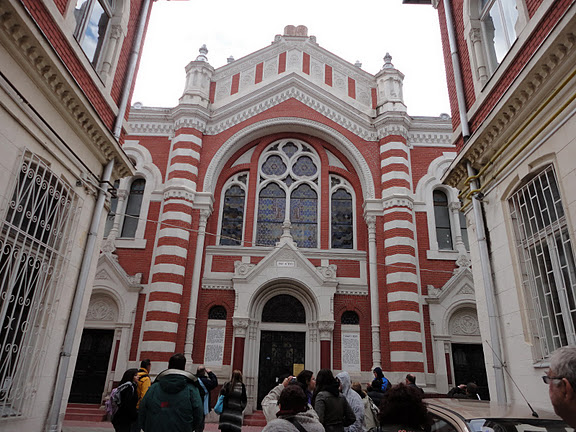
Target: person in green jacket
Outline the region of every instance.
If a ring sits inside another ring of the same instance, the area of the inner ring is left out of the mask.
[[[175,354],[169,359],[168,369],[160,373],[140,402],[139,411],[139,427],[146,432],[193,432],[201,423],[204,416],[201,397],[196,384],[197,379],[192,373],[185,371],[186,359],[183,354]]]

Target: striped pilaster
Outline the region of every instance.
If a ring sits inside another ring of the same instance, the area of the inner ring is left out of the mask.
[[[190,133],[185,133],[181,131],[177,131],[172,141],[172,146],[170,162],[167,174],[167,178],[168,182],[176,182],[180,185],[195,191],[197,190],[198,170],[201,149],[202,147],[202,139],[197,135]]]
[[[382,196],[384,207],[384,244],[389,330],[389,350],[392,371],[405,371],[424,372],[424,363],[422,329],[422,320],[420,310],[416,252],[416,243],[409,159],[409,150],[405,139],[400,136],[392,136],[383,140],[380,147],[381,161]]]
[[[158,358],[166,359],[165,355],[171,354],[175,352],[178,328],[184,283],[192,220],[191,214],[192,210],[191,202],[181,198],[166,196],[164,204],[158,236],[158,241],[151,273],[151,283],[142,343],[142,358]]]

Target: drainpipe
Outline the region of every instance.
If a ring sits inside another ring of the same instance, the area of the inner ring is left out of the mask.
[[[96,245],[101,218],[104,211],[104,207],[107,195],[107,187],[110,180],[115,161],[111,159],[105,167],[101,180],[100,187],[91,222],[76,287],[75,294],[71,310],[60,358],[59,365],[56,377],[55,388],[45,430],[49,432],[56,432],[60,431],[59,424],[59,415],[65,388],[66,379],[68,372],[72,350],[78,326],[89,274]]]
[[[456,90],[458,108],[463,141],[466,142],[470,136],[470,132],[467,118],[466,105],[464,93],[463,81],[461,71],[457,44],[456,39],[456,35],[452,18],[452,9],[450,0],[444,0],[444,5],[446,24],[451,54],[451,59],[453,71]]]
[[[492,272],[485,232],[485,223],[482,211],[482,205],[475,195],[472,200],[482,274],[488,313],[490,341],[494,366],[497,402],[502,405],[507,403],[505,388],[501,349],[498,330],[498,321],[494,286],[492,276]],[[470,135],[470,131],[467,116],[463,83],[456,40],[456,35],[452,18],[451,0],[444,0],[444,8],[452,62],[463,141],[467,141]],[[472,177],[475,173],[469,161],[467,165],[468,175]],[[475,178],[470,184],[471,190],[478,190],[478,183]]]
[[[485,230],[485,223],[480,200],[476,194],[472,198],[472,202],[475,221],[481,268],[487,308],[488,315],[490,342],[490,346],[492,353],[493,365],[495,376],[497,403],[502,405],[507,403],[504,381],[504,366],[501,361],[502,357],[498,328],[498,318],[496,308],[496,304],[495,291],[492,276],[492,272]],[[468,176],[474,176],[476,173],[469,161],[467,164]],[[478,190],[478,179],[473,179],[470,184],[470,190]]]
[[[122,93],[121,99],[119,105],[119,111],[114,124],[113,134],[116,139],[120,138],[122,127],[133,82],[136,70],[137,63],[142,46],[149,8],[152,0],[144,0],[140,14],[139,20],[134,42],[130,54],[128,65],[126,78]]]

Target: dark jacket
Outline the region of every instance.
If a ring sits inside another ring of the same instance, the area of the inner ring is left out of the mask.
[[[111,421],[116,431],[130,430],[130,425],[138,420],[137,401],[138,403],[137,388],[136,383],[132,383],[132,385],[124,388],[120,393],[120,398],[121,402],[116,412],[112,418]]]
[[[197,378],[201,380],[205,387],[206,387],[207,393],[206,397],[208,398],[208,406],[210,411],[212,406],[211,401],[211,390],[212,390],[218,386],[218,380],[216,376],[213,372],[209,371],[211,372],[206,372],[207,376],[205,375]]]
[[[242,427],[243,417],[242,413],[246,406],[247,402],[247,397],[245,385],[242,383],[237,383],[232,389],[229,381],[223,387],[220,394],[224,395],[225,397],[224,407],[219,420],[219,429],[223,431],[240,432]]]
[[[314,402],[314,408],[318,415],[320,423],[324,426],[327,432],[343,432],[345,427],[352,425],[356,421],[356,417],[352,409],[344,396],[340,394],[336,384],[335,391],[331,388],[319,392],[316,396]]]
[[[167,369],[160,374],[148,390],[140,403],[139,412],[139,426],[146,432],[193,432],[203,419],[202,403],[198,389],[194,383],[196,377],[189,372],[173,369]]]

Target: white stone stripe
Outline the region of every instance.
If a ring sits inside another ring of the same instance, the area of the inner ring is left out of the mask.
[[[201,138],[191,134],[181,134],[176,136],[172,139],[172,143],[175,144],[181,142],[191,142],[196,144],[200,146],[202,146],[202,142]]]
[[[190,234],[188,230],[178,228],[170,227],[163,227],[159,232],[159,237],[172,237],[186,240],[187,242],[189,239]]]
[[[163,256],[167,255],[176,256],[183,258],[187,258],[187,249],[179,246],[175,246],[163,245],[162,246],[158,246],[156,250],[156,256]]]
[[[175,342],[161,341],[151,341],[147,340],[141,342],[141,351],[151,352],[170,353],[170,355],[173,355],[175,350]]]
[[[179,157],[180,156],[191,157],[195,159],[199,159],[200,158],[200,154],[196,151],[192,149],[182,148],[178,148],[173,150],[171,154],[171,158],[178,156]]]
[[[387,296],[388,303],[399,301],[408,301],[413,302],[419,304],[419,294],[417,293],[406,291],[394,291],[388,293]]]
[[[189,201],[185,199],[180,198],[170,196],[172,197],[168,197],[164,200],[170,205],[174,204],[179,205],[183,205],[190,208],[193,208],[192,203]]]
[[[151,283],[151,291],[156,291],[161,292],[172,293],[181,295],[183,291],[182,285],[177,283],[171,282],[166,282],[159,281]]]
[[[381,162],[381,168],[382,168],[389,165],[396,164],[400,164],[408,166],[408,161],[406,158],[402,157],[390,157],[383,159]]]
[[[167,300],[159,300],[157,301],[149,301],[148,306],[148,311],[167,312],[176,314],[180,314],[180,303],[176,302],[172,302]]]
[[[395,237],[387,239],[386,239],[384,244],[385,248],[397,246],[408,246],[415,247],[415,243],[414,239],[406,237]]]
[[[385,215],[387,215],[398,212],[406,213],[412,215],[412,210],[408,208],[404,207],[391,207],[393,208],[385,209],[383,213]]]
[[[391,172],[382,174],[381,178],[381,182],[383,183],[390,180],[398,179],[405,180],[408,182],[410,181],[410,175],[407,173],[399,171],[393,171]]]
[[[406,341],[417,342],[422,342],[422,335],[420,332],[402,331],[391,331],[390,334],[390,342]]]
[[[391,255],[387,255],[385,258],[385,264],[388,265],[398,264],[402,263],[407,264],[416,264],[416,260],[415,256],[406,254],[395,254]]]
[[[192,216],[193,215],[178,211],[168,211],[163,213],[162,218],[163,221],[168,220],[175,220],[182,221],[186,223],[191,223],[192,221]]]
[[[169,322],[163,321],[146,321],[146,327],[145,331],[158,331],[170,333],[178,333],[178,323]]]
[[[423,353],[418,352],[404,351],[390,351],[390,358],[392,362],[423,362],[424,358]]]
[[[399,220],[395,220],[384,223],[384,231],[397,228],[403,228],[413,230],[415,225],[411,222],[413,221]]]
[[[396,283],[401,282],[408,283],[412,283],[416,284],[418,280],[417,274],[406,272],[397,271],[399,272],[390,273],[386,275],[386,283]]]
[[[409,311],[390,311],[389,314],[389,321],[391,322],[404,321],[411,321],[419,323],[420,321],[420,316],[419,312]]]
[[[408,151],[408,149],[407,145],[401,142],[399,142],[393,141],[388,143],[380,145],[380,153],[382,153],[391,150],[402,150],[406,152]]]
[[[192,180],[183,178],[173,178],[168,181],[170,185],[174,185],[180,188],[180,189],[184,189],[187,187],[191,189],[192,191],[196,191],[196,182]],[[165,200],[169,199],[172,200],[172,197],[169,196],[169,192],[164,195],[165,196]],[[186,195],[190,195],[189,191]],[[193,196],[189,199],[193,200]]]
[[[160,263],[162,264],[157,264],[153,265],[152,269],[152,273],[154,274],[161,273],[165,273],[174,274],[182,276],[185,274],[185,267],[184,267],[180,265],[170,264]]]
[[[194,174],[198,174],[198,167],[190,164],[180,163],[170,164],[169,172],[179,171],[190,172]]]

